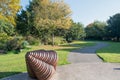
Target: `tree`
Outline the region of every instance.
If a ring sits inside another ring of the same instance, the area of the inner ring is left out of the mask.
[[[71,25],[71,21],[70,17],[71,11],[67,4],[64,3],[63,0],[53,0],[55,1],[51,0],[32,0],[32,2],[31,2],[29,7],[33,10],[30,11],[31,16],[33,16],[34,21],[33,19],[34,24],[33,22],[34,25],[33,25],[37,31],[39,36],[40,39],[41,37],[41,39],[45,37],[45,36],[49,37],[52,36],[53,44],[54,46],[54,31],[59,28],[61,28],[68,29]],[[41,35],[41,31],[43,32]]]
[[[23,35],[24,36],[28,36],[30,33],[30,29],[31,31],[29,24],[29,20],[27,12],[28,11],[22,10],[21,11],[18,15],[17,13],[16,23],[17,23],[16,29],[18,33]]]
[[[16,13],[19,11],[20,7],[20,0],[0,0],[0,19],[7,21],[14,25],[15,25],[15,21]]]
[[[83,24],[82,24],[78,22],[79,23],[73,23],[69,30],[68,31],[67,35],[66,36],[67,41],[72,40],[83,40],[86,34],[85,33],[84,27]]]
[[[94,22],[86,26],[88,27],[85,28],[86,34],[86,38],[89,39],[95,39],[100,40],[98,39],[102,40],[105,36],[106,38],[106,28],[107,24],[104,22],[98,21],[94,21]]]
[[[107,29],[108,31],[109,37],[114,38],[115,38],[116,41],[120,41],[120,13],[118,13],[114,15],[108,19],[107,24],[108,24]]]

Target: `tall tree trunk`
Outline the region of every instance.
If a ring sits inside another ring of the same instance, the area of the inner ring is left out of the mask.
[[[54,46],[54,33],[52,33],[52,46]]]

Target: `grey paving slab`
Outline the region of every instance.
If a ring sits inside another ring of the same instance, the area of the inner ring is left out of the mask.
[[[81,54],[71,53],[70,55],[69,53],[68,61],[71,63],[86,63],[91,62],[89,63],[100,62],[104,62],[95,54]]]
[[[58,69],[58,74],[59,72],[58,76],[59,76],[57,80],[120,80],[120,64],[116,64],[104,63],[77,63],[79,64],[74,64],[63,66],[62,65],[61,69]]]

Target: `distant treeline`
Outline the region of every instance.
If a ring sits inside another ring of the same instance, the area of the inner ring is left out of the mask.
[[[0,12],[0,50],[10,51],[11,50],[19,50],[23,48],[26,48],[26,45],[31,44],[29,45],[43,44],[47,45],[48,44],[53,45],[57,45],[62,44],[67,42],[71,42],[74,40],[107,40],[120,41],[120,13],[118,13],[109,18],[106,22],[96,21],[95,21],[92,23],[91,23],[85,27],[82,23],[79,22],[77,23],[72,20],[70,16],[72,12],[69,6],[62,0],[30,0],[30,2],[28,6],[27,5],[26,10],[23,10],[20,6],[20,0],[9,0],[11,1],[5,0],[0,0],[0,7],[1,5]]]
[[[109,40],[116,41],[120,41],[120,13],[118,13],[116,14],[111,17],[105,22],[96,21],[86,26],[85,30],[86,34],[86,39],[99,40]]]

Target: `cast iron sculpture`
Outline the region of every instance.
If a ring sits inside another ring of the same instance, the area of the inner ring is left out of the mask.
[[[56,69],[57,61],[57,53],[56,52],[51,50],[52,51],[39,50],[35,50],[37,51],[33,51],[27,52],[26,57],[25,55],[26,61],[27,69],[29,76],[33,78],[37,78],[39,80],[49,80],[52,76],[54,73]]]

